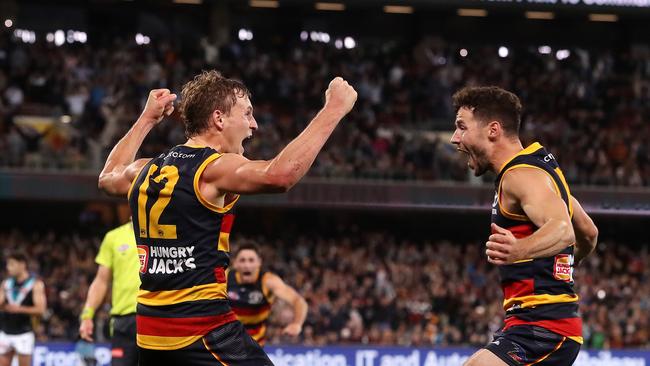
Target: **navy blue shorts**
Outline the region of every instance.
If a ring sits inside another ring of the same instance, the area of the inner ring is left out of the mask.
[[[569,366],[573,364],[578,355],[581,344],[573,340],[543,328],[535,326],[520,325],[512,327],[504,331],[500,331],[495,334],[492,342],[488,344],[485,348],[493,353],[510,366],[519,366],[531,364],[538,366]]]

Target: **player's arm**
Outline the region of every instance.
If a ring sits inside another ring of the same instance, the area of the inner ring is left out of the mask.
[[[131,128],[114,147],[108,157],[104,167],[99,176],[98,187],[110,194],[117,195],[126,195],[135,176],[143,166],[147,163],[148,159],[140,159],[135,161],[136,154],[145,138],[152,128],[161,121],[165,115],[170,115],[174,109],[173,102],[176,98],[176,94],[171,94],[168,89],[157,89],[150,92],[146,105],[141,115]]]
[[[598,236],[598,229],[592,220],[584,210],[578,201],[573,197],[571,197],[573,209],[573,214],[572,223],[576,239],[576,247],[574,253],[574,263],[577,265],[596,248]]]
[[[20,314],[32,315],[37,316],[43,316],[46,310],[46,300],[45,287],[43,281],[37,279],[32,290],[32,297],[33,305],[29,306],[22,305],[8,304],[4,305],[4,311],[9,313]]]
[[[81,321],[79,332],[82,339],[93,342],[92,336],[94,327],[93,319],[95,311],[102,303],[108,291],[112,278],[112,273],[110,268],[103,265],[99,265],[96,275],[89,288],[85,304],[81,316],[80,315]]]
[[[340,121],[352,108],[357,98],[357,92],[342,78],[338,77],[331,81],[325,95],[326,101],[324,106],[303,131],[274,158],[268,161],[251,161],[237,154],[225,154],[207,167],[202,176],[203,182],[217,186],[220,192],[241,193],[258,193],[285,192],[298,182],[306,173],[313,163],[317,155]]]
[[[283,333],[292,336],[296,336],[300,334],[307,315],[308,307],[307,303],[303,297],[293,288],[285,283],[280,277],[272,273],[267,273],[263,279],[265,287],[271,291],[277,297],[290,304],[293,308],[294,320],[283,329]]]
[[[4,305],[6,299],[5,298],[5,290],[4,292],[5,284],[5,280],[2,280],[0,284],[0,307]]]
[[[566,204],[559,195],[552,180],[545,172],[530,168],[518,168],[510,171],[504,176],[501,188],[501,193],[508,196],[519,205],[525,214],[538,228],[532,235],[517,240],[511,232],[492,223],[493,233],[486,244],[487,248],[486,253],[490,262],[496,264],[510,264],[519,260],[552,256],[560,252],[569,246],[575,243],[575,236]]]

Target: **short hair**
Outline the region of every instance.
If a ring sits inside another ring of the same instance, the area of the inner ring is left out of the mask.
[[[482,87],[464,87],[453,95],[453,105],[456,113],[463,107],[472,109],[475,117],[482,122],[489,122],[495,120],[500,122],[506,134],[513,136],[518,136],[521,122],[522,106],[519,98],[511,92],[495,86],[486,86]]]
[[[209,119],[211,114],[218,109],[227,115],[235,104],[238,97],[250,97],[250,93],[246,86],[241,82],[236,80],[223,77],[221,73],[215,70],[204,71],[196,76],[184,85],[181,92],[181,100],[179,108],[180,112],[185,128],[185,133],[188,138],[195,136],[206,130],[209,126]]]
[[[19,249],[15,249],[8,252],[7,256],[7,259],[12,259],[27,264],[28,260],[28,256],[27,255],[24,251]]]
[[[261,250],[260,248],[255,242],[251,241],[244,241],[243,243],[239,244],[235,253],[234,257],[236,258],[239,254],[241,252],[244,250],[251,250],[256,253],[258,257],[262,258],[261,254]]]

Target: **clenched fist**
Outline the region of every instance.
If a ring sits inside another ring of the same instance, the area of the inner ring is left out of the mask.
[[[155,89],[150,92],[144,109],[142,113],[141,118],[151,122],[157,123],[161,121],[164,116],[168,116],[172,114],[174,110],[174,106],[173,103],[177,98],[176,94],[172,94],[169,89]]]
[[[357,93],[353,87],[348,84],[349,83],[340,77],[335,77],[329,84],[328,88],[325,93],[326,102],[325,103],[325,107],[332,108],[343,113],[344,115],[350,112],[356,101],[357,97]]]

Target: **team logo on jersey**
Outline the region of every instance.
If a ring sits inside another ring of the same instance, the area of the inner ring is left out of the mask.
[[[249,293],[248,298],[248,302],[251,304],[260,304],[262,303],[264,299],[264,295],[259,291],[253,291]]]
[[[228,298],[231,300],[237,301],[240,298],[239,295],[236,291],[229,291],[228,294]]]
[[[495,192],[494,198],[492,206],[492,214],[495,215],[497,214],[497,210],[496,208],[498,205],[498,192]]]
[[[118,252],[122,253],[126,252],[129,248],[129,244],[123,244],[118,247]]]
[[[554,271],[554,279],[567,282],[572,282],[573,280],[572,273],[573,275],[573,256],[568,254],[559,254],[555,256]]]
[[[138,245],[137,247],[138,255],[140,263],[140,273],[144,273],[146,272],[149,256],[149,250],[147,246],[143,245]]]

